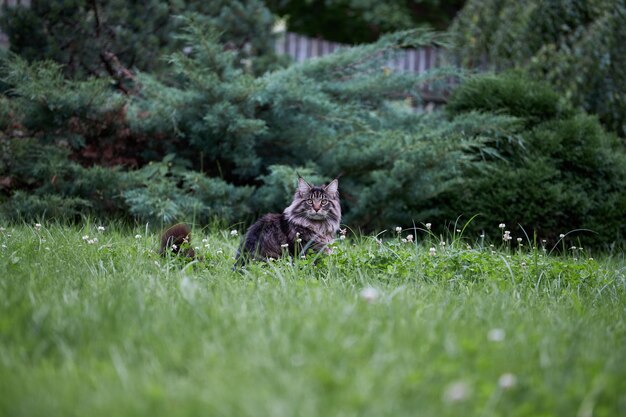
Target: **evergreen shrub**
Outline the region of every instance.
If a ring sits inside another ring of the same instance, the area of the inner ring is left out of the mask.
[[[543,83],[533,81],[519,73],[496,76],[492,75],[479,76],[461,86],[451,97],[447,110],[453,120],[469,111],[492,112],[511,115],[524,121],[526,128],[515,133],[520,140],[516,146],[508,146],[503,158],[486,158],[483,163],[465,171],[463,193],[448,195],[449,216],[462,212],[468,215],[483,213],[483,220],[477,219],[476,227],[488,227],[487,221],[501,220],[511,225],[521,225],[543,237],[554,237],[574,229],[587,229],[596,233],[583,239],[587,242],[609,242],[626,237],[626,227],[623,215],[626,211],[626,152],[619,138],[603,129],[597,117],[578,112],[563,104],[560,98]]]

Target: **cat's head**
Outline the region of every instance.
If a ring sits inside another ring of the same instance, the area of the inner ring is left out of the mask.
[[[338,185],[338,179],[335,179],[326,185],[318,186],[312,185],[307,182],[300,176],[292,204],[284,211],[292,218],[305,219],[312,222],[320,222],[327,221],[339,223],[341,217],[341,212],[339,200]]]

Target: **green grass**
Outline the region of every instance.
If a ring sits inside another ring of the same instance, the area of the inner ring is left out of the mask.
[[[124,416],[129,415],[282,416],[626,416],[626,269],[621,258],[592,259],[578,248],[563,256],[548,256],[541,250],[514,250],[451,237],[443,248],[435,237],[421,232],[417,243],[404,243],[392,236],[381,245],[371,236],[340,240],[334,254],[313,263],[310,259],[251,266],[241,274],[230,270],[238,240],[226,231],[197,231],[192,242],[206,255],[204,261],[188,263],[156,256],[157,235],[110,226],[100,233],[92,223],[81,228],[44,225],[40,230],[22,225],[0,231],[0,400],[0,416]],[[362,290],[372,288],[369,302]],[[83,236],[98,237],[91,245]],[[434,257],[428,253],[431,245],[437,247]]]

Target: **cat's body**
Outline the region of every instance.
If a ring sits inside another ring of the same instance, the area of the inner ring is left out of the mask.
[[[308,184],[303,178],[298,178],[298,186],[292,202],[282,213],[272,213],[264,215],[248,229],[237,254],[237,262],[234,267],[241,265],[250,259],[261,260],[275,259],[285,255],[302,255],[309,251],[320,252],[329,252],[328,245],[333,242],[341,220],[341,211],[338,190],[338,179],[333,180],[327,186],[315,186]]]

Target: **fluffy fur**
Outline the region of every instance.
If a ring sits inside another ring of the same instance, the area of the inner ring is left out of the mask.
[[[237,254],[237,262],[235,266],[245,263],[248,259],[265,260],[286,255],[303,254],[308,251],[329,252],[328,244],[332,243],[341,221],[341,210],[339,198],[337,178],[324,186],[315,186],[306,182],[303,178],[298,177],[298,185],[292,203],[281,213],[272,213],[264,215],[248,229]]]

